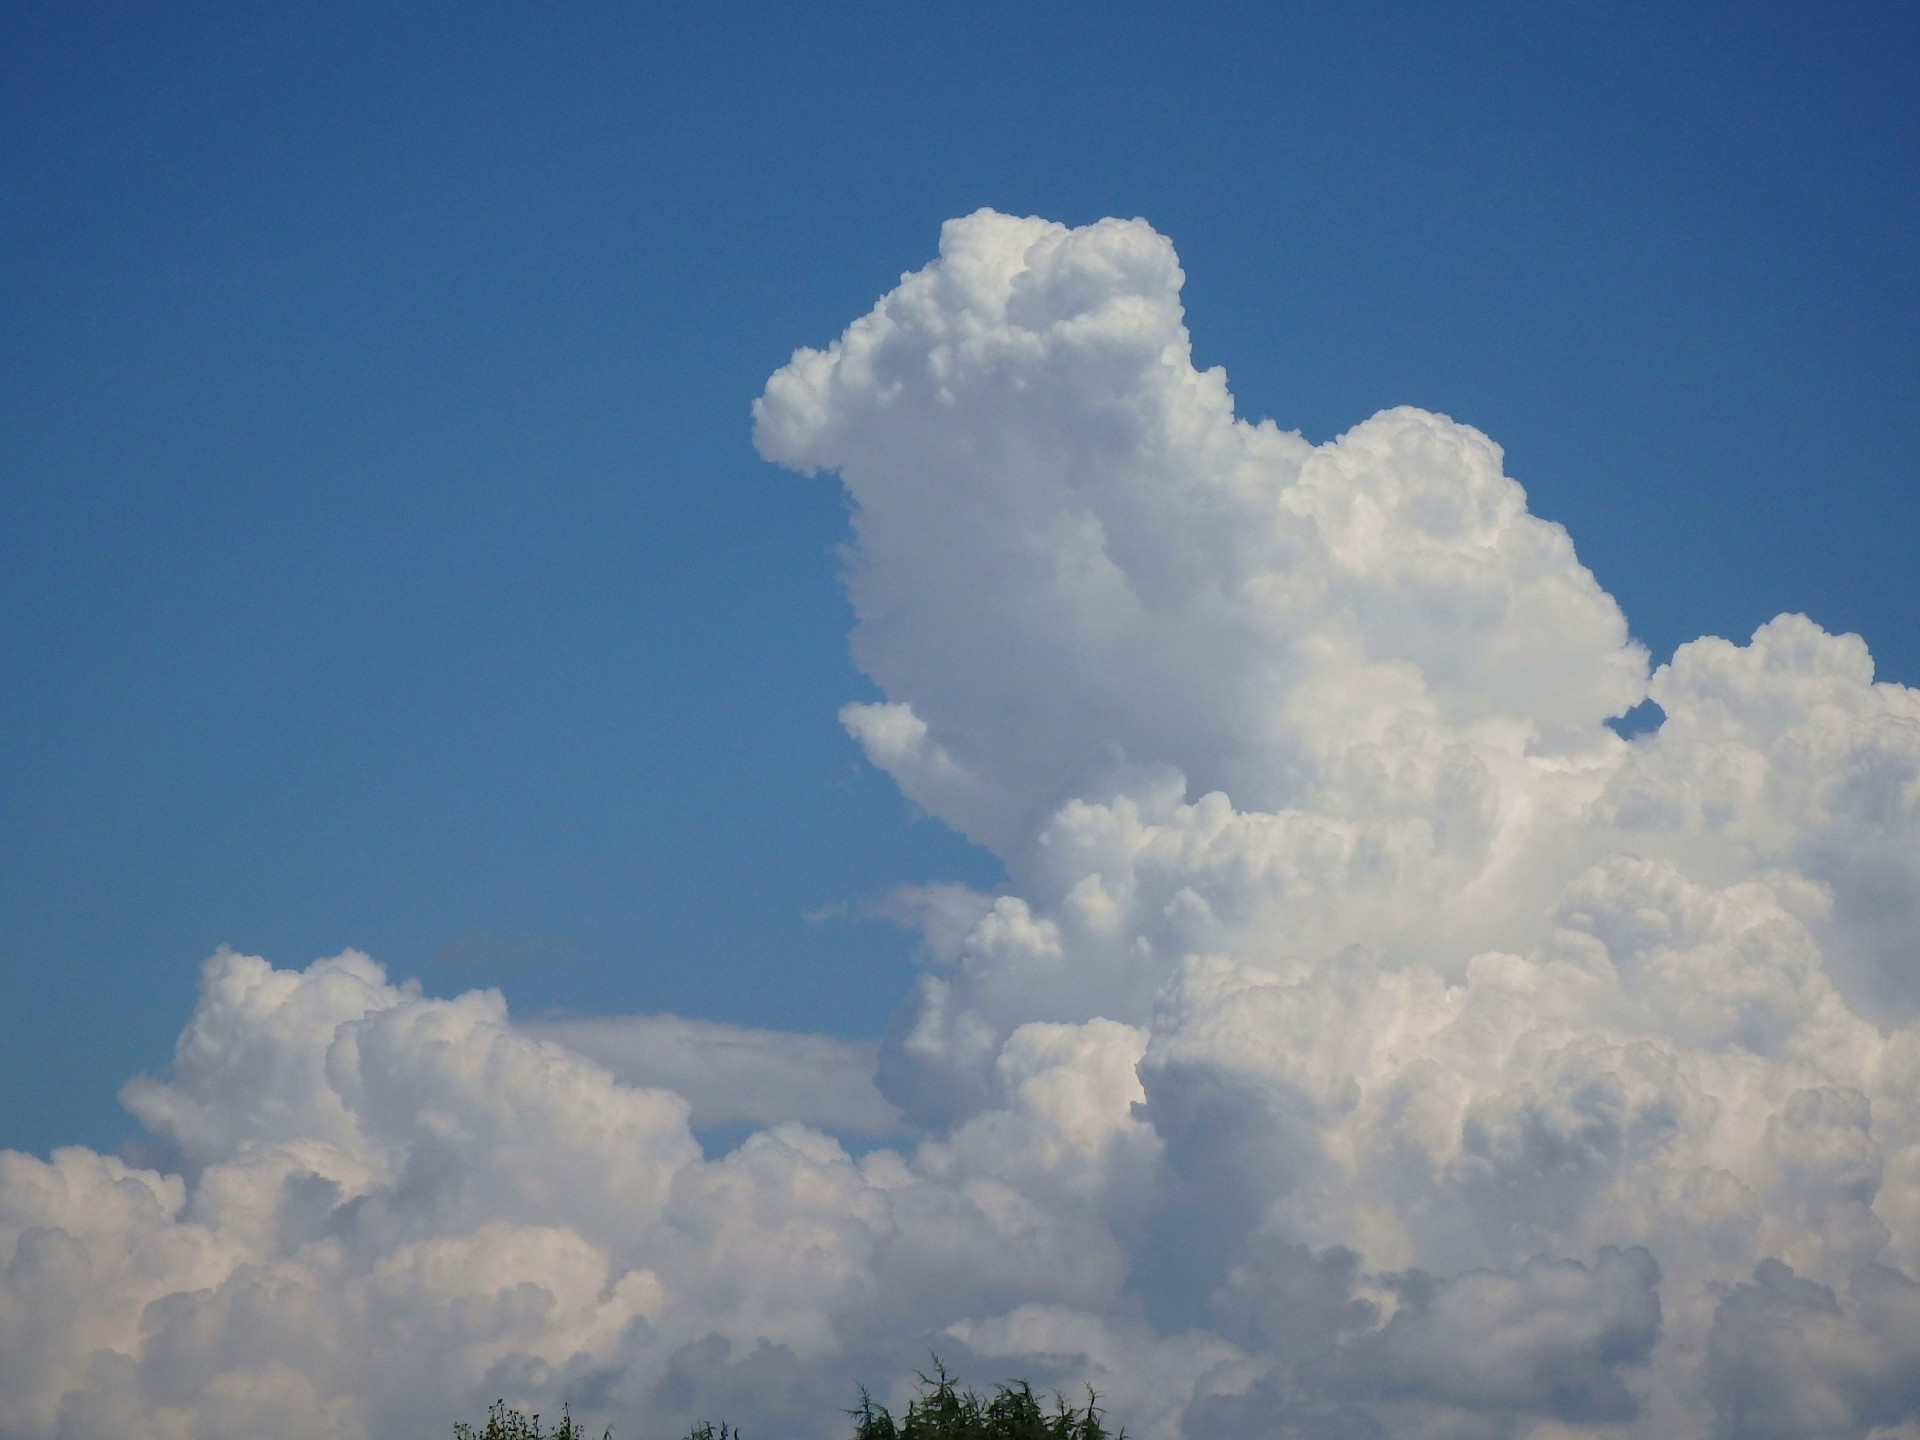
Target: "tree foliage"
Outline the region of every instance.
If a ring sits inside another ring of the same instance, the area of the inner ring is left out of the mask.
[[[455,1422],[454,1428],[455,1440],[588,1440],[588,1433],[573,1421],[568,1407],[563,1403],[561,1422],[551,1431],[543,1430],[538,1412],[530,1416],[508,1406],[501,1400],[496,1400],[490,1408],[484,1429],[476,1430],[464,1423]],[[609,1426],[600,1440],[611,1440],[612,1432]]]
[[[849,1412],[855,1423],[855,1440],[1125,1440],[1124,1430],[1111,1435],[1104,1429],[1096,1395],[1089,1389],[1084,1407],[1071,1406],[1056,1393],[1050,1406],[1042,1403],[1026,1381],[997,1385],[990,1396],[962,1386],[935,1357],[933,1375],[920,1374],[921,1394],[909,1402],[904,1417],[897,1421],[884,1406],[876,1405],[863,1386],[859,1406]]]
[[[935,1356],[933,1374],[918,1373],[922,1392],[910,1402],[899,1421],[862,1386],[859,1405],[848,1412],[855,1425],[853,1440],[1126,1440],[1124,1430],[1110,1433],[1103,1426],[1096,1395],[1089,1389],[1084,1406],[1071,1406],[1056,1392],[1050,1405],[1044,1404],[1026,1381],[997,1385],[989,1396],[960,1385]],[[550,1432],[543,1430],[538,1413],[528,1416],[495,1400],[483,1431],[456,1422],[454,1440],[589,1440],[563,1404],[561,1424]],[[703,1421],[691,1430],[685,1440],[743,1440],[738,1429]],[[610,1427],[600,1440],[611,1440]]]

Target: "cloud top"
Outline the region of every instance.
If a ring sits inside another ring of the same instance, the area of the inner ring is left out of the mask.
[[[1005,853],[1058,803],[1148,766],[1174,768],[1200,793],[1220,789],[1248,808],[1360,800],[1339,783],[1364,749],[1386,740],[1443,745],[1461,731],[1486,731],[1489,746],[1572,748],[1645,695],[1645,657],[1559,527],[1528,514],[1521,488],[1502,474],[1500,450],[1476,430],[1409,408],[1382,413],[1326,447],[1235,417],[1223,370],[1195,371],[1178,296],[1183,276],[1170,244],[1141,221],[1105,221],[1079,230],[982,211],[943,228],[940,261],[911,276],[826,351],[801,350],[755,405],[756,441],[765,457],[796,469],[837,471],[854,503],[854,547],[847,578],[856,613],[855,654],[889,698],[846,715],[869,754],[927,808]],[[1390,786],[1366,799],[1390,808]]]

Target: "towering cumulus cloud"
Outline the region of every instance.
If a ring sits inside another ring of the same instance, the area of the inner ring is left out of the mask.
[[[1389,410],[1325,445],[1236,417],[1223,373],[1192,367],[1173,248],[1141,221],[1072,228],[983,212],[947,225],[939,253],[824,351],[800,350],[754,407],[760,452],[788,468],[836,473],[853,501],[854,654],[886,698],[842,711],[847,730],[915,803],[1001,856],[1008,881],[993,895],[933,886],[888,902],[924,930],[925,969],[881,1050],[662,1019],[517,1029],[495,994],[430,1000],[351,953],[293,974],[229,952],[214,957],[170,1075],[126,1092],[165,1164],[150,1171],[82,1150],[0,1157],[0,1434],[23,1437],[381,1437],[433,1433],[493,1395],[605,1416],[627,1437],[670,1437],[704,1414],[771,1436],[833,1435],[856,1380],[885,1380],[937,1350],[966,1374],[1092,1386],[1139,1437],[1811,1437],[1920,1436],[1920,692],[1875,682],[1863,642],[1784,615],[1741,644],[1703,638],[1654,669],[1560,527],[1533,516],[1485,435],[1426,411]],[[693,1109],[768,1126],[710,1161],[689,1130]],[[1628,741],[1605,722],[1650,697],[1665,721]],[[893,1127],[910,1139],[854,1157],[834,1138]]]

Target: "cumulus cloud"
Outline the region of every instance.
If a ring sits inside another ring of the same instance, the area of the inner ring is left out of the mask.
[[[1843,1306],[1830,1287],[1802,1278],[1778,1260],[1768,1259],[1758,1265],[1751,1280],[1723,1290],[1710,1334],[1706,1369],[1722,1434],[1754,1440],[1853,1435],[1902,1424],[1920,1410],[1920,1287],[1900,1272],[1880,1266],[1865,1266],[1849,1278],[1849,1304]]]
[[[1140,1437],[1896,1436],[1920,1430],[1920,695],[1874,679],[1866,644],[1784,615],[1742,643],[1705,637],[1654,667],[1561,528],[1532,514],[1491,439],[1443,416],[1397,408],[1323,444],[1236,416],[1224,373],[1192,366],[1173,247],[1141,221],[1065,226],[983,212],[948,224],[939,252],[825,349],[798,351],[754,407],[760,452],[795,471],[836,473],[852,501],[853,650],[883,697],[842,711],[847,731],[914,802],[1002,857],[1004,886],[902,891],[881,908],[922,933],[921,973],[878,1049],[665,1017],[517,1024],[497,993],[431,999],[351,953],[293,972],[225,951],[211,960],[170,1073],[128,1086],[154,1168],[77,1150],[0,1157],[0,1430],[24,1437],[428,1434],[493,1396],[605,1417],[631,1436],[675,1436],[702,1414],[778,1435],[831,1435],[855,1382],[888,1382],[936,1349],[970,1375],[1092,1387]],[[741,1121],[764,1128],[708,1160],[691,1129]],[[1651,697],[1663,723],[1625,740],[1605,722]]]
[[[1382,1277],[1394,1309],[1390,1320],[1378,1325],[1378,1305],[1346,1297],[1333,1312],[1325,1304],[1350,1283],[1359,1258],[1347,1250],[1286,1264],[1277,1277],[1262,1277],[1263,1310],[1280,1328],[1275,1367],[1247,1392],[1204,1401],[1189,1428],[1213,1435],[1368,1435],[1430,1432],[1461,1436],[1511,1435],[1519,1423],[1550,1421],[1565,1427],[1615,1427],[1638,1418],[1642,1404],[1628,1381],[1648,1360],[1660,1332],[1659,1269],[1645,1250],[1601,1250],[1594,1265],[1536,1258],[1512,1270],[1472,1270],[1447,1279],[1416,1271]],[[1310,1293],[1302,1294],[1297,1282],[1310,1274]]]

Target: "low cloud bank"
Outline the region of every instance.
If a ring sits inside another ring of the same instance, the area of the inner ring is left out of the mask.
[[[843,711],[847,729],[914,802],[1003,857],[1008,883],[993,895],[929,886],[887,907],[924,931],[924,971],[878,1052],[663,1017],[517,1026],[493,992],[430,1000],[353,953],[294,972],[225,951],[210,960],[171,1074],[125,1091],[165,1163],[150,1171],[80,1149],[0,1158],[0,1433],[22,1437],[384,1437],[435,1433],[497,1394],[552,1413],[562,1396],[631,1437],[675,1436],[704,1414],[771,1436],[835,1434],[851,1383],[902,1374],[933,1347],[968,1376],[1093,1386],[1140,1437],[1896,1437],[1920,1422],[1920,692],[1875,682],[1866,645],[1787,614],[1742,643],[1696,640],[1655,670],[1561,528],[1532,515],[1488,437],[1436,414],[1397,408],[1324,445],[1235,416],[1223,372],[1192,368],[1171,244],[1138,220],[1073,228],[984,212],[947,224],[939,253],[824,351],[799,351],[754,408],[760,452],[790,469],[837,473],[853,503],[854,653],[886,698]],[[704,1160],[693,1125],[766,1124],[729,1155]],[[853,1156],[830,1134],[885,1132],[900,1114],[911,1140]],[[1605,722],[1650,697],[1665,720],[1627,741]]]

